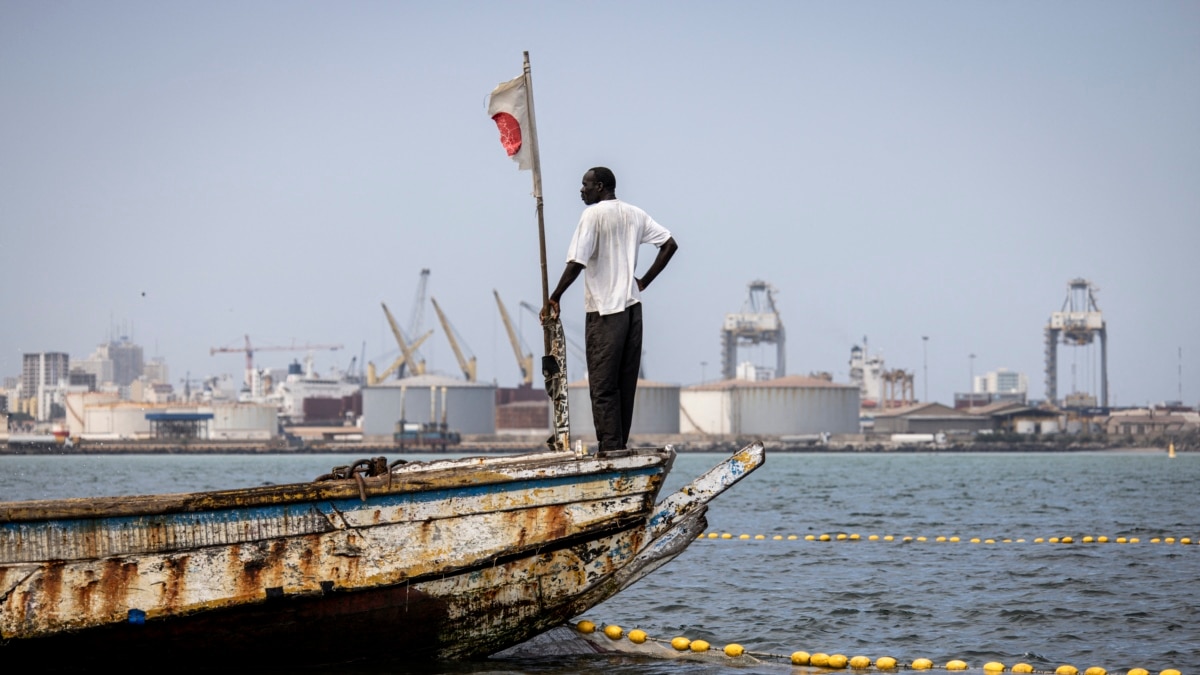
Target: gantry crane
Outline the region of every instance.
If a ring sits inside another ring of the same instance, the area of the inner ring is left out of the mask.
[[[435,299],[431,296],[430,301],[435,310],[442,325],[464,376],[468,382],[475,382],[477,373],[477,365],[475,356],[465,357],[456,338],[456,333]]]
[[[531,388],[533,380],[533,353],[523,353],[520,342],[509,315],[497,291],[494,288],[494,294],[499,310],[502,319],[516,358],[522,377],[520,388]]]
[[[1044,330],[1045,342],[1045,396],[1047,401],[1058,405],[1057,348],[1059,343],[1075,347],[1091,345],[1097,335],[1100,340],[1100,407],[1108,407],[1107,357],[1107,335],[1106,322],[1096,302],[1095,296],[1099,289],[1087,279],[1076,278],[1068,281],[1068,293],[1060,311],[1052,313],[1049,321]]]
[[[324,350],[338,350],[344,346],[337,344],[299,344],[293,343],[287,346],[252,346],[249,336],[245,335],[245,347],[210,347],[210,354],[241,352],[245,352],[245,383],[248,387],[252,385],[254,369],[253,354],[257,351],[301,351]]]
[[[727,314],[721,330],[722,355],[722,377],[727,380],[734,379],[737,373],[737,354],[739,346],[772,343],[776,346],[774,377],[781,377],[786,374],[785,357],[785,331],[774,298],[775,288],[763,280],[755,280],[748,285],[749,296],[741,312]]]
[[[398,324],[384,302],[381,305],[401,352],[400,356],[381,374],[376,374],[374,363],[368,363],[368,371],[367,375],[368,385],[375,385],[403,367],[407,364],[411,364],[413,373],[420,375],[425,372],[425,361],[418,361],[415,356],[416,349],[433,333],[432,329],[410,344],[405,338]]]

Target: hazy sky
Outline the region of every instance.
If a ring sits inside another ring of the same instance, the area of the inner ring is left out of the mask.
[[[0,375],[17,375],[23,352],[64,351],[80,359],[120,329],[168,363],[172,378],[242,371],[240,354],[210,354],[210,347],[242,344],[341,343],[345,350],[314,354],[322,372],[362,354],[383,368],[397,353],[378,303],[385,301],[407,329],[421,269],[430,268],[429,288],[479,361],[480,379],[513,386],[519,373],[491,294],[497,288],[537,354],[541,331],[518,302],[540,303],[541,286],[531,177],[506,158],[484,106],[493,86],[520,73],[522,50],[531,51],[552,286],[580,211],[579,180],[589,166],[608,165],[618,177],[618,193],[673,231],[681,251],[645,296],[645,375],[653,380],[689,384],[718,375],[722,318],[743,307],[749,282],[760,278],[777,287],[790,373],[829,371],[846,382],[850,348],[865,336],[890,367],[916,372],[916,395],[947,402],[976,375],[1004,366],[1028,374],[1032,397],[1043,395],[1043,328],[1075,276],[1093,280],[1109,329],[1110,403],[1126,405],[1177,399],[1200,400],[1200,7],[1197,2],[562,2],[0,2]],[[1059,393],[1097,389],[1098,349],[1060,349]],[[458,373],[450,347],[439,331],[423,351],[435,371]],[[582,283],[563,300],[568,330],[582,326]],[[281,368],[303,352],[263,351],[257,364]],[[773,346],[742,353],[770,365]]]

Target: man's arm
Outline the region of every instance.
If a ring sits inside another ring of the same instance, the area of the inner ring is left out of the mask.
[[[568,262],[556,287],[549,297],[549,305],[554,315],[558,315],[560,311],[559,302],[562,296],[585,268],[585,266],[577,262]]]
[[[659,248],[656,258],[645,274],[639,279],[635,279],[637,283],[639,291],[645,290],[650,284],[667,265],[679,247],[672,236]]]

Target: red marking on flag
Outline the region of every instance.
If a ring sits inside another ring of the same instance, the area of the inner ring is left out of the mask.
[[[500,112],[492,117],[495,122],[500,133],[500,140],[508,156],[511,157],[515,155],[520,151],[522,143],[522,135],[520,125],[517,119],[511,114],[504,112]]]

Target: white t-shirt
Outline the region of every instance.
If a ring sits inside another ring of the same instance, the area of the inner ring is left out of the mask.
[[[627,307],[640,302],[640,293],[634,280],[640,244],[660,246],[672,237],[671,233],[638,207],[614,199],[601,201],[585,208],[568,249],[567,262],[574,262],[584,265],[585,311],[607,315],[622,312]]]

